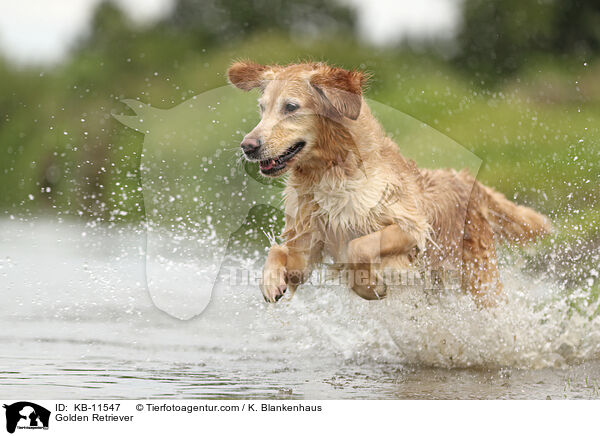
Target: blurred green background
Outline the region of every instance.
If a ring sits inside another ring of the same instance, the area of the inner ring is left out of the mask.
[[[101,2],[95,10],[91,28],[67,59],[51,67],[24,67],[0,59],[0,210],[7,216],[39,216],[45,214],[80,217],[101,222],[139,222],[144,216],[139,167],[143,135],[120,124],[111,114],[133,114],[120,100],[134,98],[158,108],[169,108],[209,90],[226,85],[225,70],[234,59],[247,58],[264,63],[284,63],[302,60],[316,60],[373,73],[366,96],[421,120],[461,144],[484,161],[477,178],[505,193],[508,197],[549,214],[558,224],[558,239],[600,246],[599,216],[600,178],[600,3],[590,0],[466,0],[460,3],[460,22],[455,36],[409,39],[377,47],[359,38],[356,8],[330,0],[257,0],[246,2],[231,0],[177,0],[167,16],[145,26],[134,23],[112,2]],[[236,147],[239,139],[232,138],[228,148]]]

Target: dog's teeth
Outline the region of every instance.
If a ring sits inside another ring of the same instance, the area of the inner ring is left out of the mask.
[[[260,164],[260,168],[263,170],[269,170],[275,166],[275,160],[272,159],[268,161],[261,161]]]

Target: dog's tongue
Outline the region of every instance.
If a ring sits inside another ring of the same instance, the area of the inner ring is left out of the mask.
[[[261,161],[259,165],[262,170],[269,170],[275,166],[275,160],[272,159],[268,161]]]

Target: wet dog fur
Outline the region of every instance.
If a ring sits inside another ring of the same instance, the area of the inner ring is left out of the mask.
[[[329,66],[322,63],[301,63],[282,66],[241,61],[233,64],[227,72],[230,83],[245,91],[259,89],[260,122],[244,139],[241,145],[247,160],[258,161],[261,173],[268,177],[287,176],[284,198],[286,221],[281,244],[270,247],[262,276],[261,289],[266,301],[277,302],[288,289],[292,294],[326,255],[350,275],[349,286],[364,299],[380,299],[386,295],[386,283],[379,278],[386,268],[449,268],[460,272],[461,287],[472,295],[479,306],[493,306],[502,298],[502,284],[499,276],[496,253],[496,242],[524,243],[551,232],[551,222],[544,216],[527,207],[516,205],[501,194],[475,180],[467,171],[458,172],[448,169],[418,169],[414,162],[403,157],[398,146],[388,137],[361,96],[368,77],[363,73]]]

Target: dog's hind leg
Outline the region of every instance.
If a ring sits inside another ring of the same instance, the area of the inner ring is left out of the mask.
[[[494,236],[491,224],[480,210],[468,210],[467,215],[467,222],[463,242],[463,251],[462,255],[463,261],[462,286],[464,290],[470,293],[479,307],[491,307],[497,305],[503,295],[503,286],[500,279]]]
[[[349,242],[347,256],[350,273],[349,282],[350,286],[360,297],[370,300],[383,298],[386,294],[386,286],[378,277],[375,271],[374,265],[380,263],[383,257],[408,254],[417,244],[415,238],[403,231],[398,225],[393,224],[379,231],[355,239]]]

